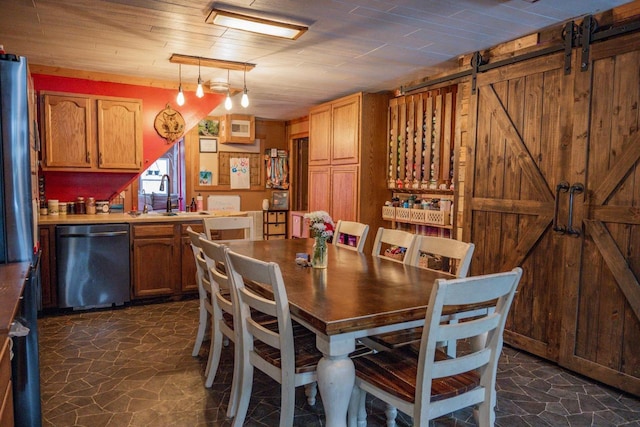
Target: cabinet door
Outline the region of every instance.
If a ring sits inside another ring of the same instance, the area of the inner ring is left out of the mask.
[[[56,285],[57,281],[55,252],[55,226],[39,226],[39,239],[41,250],[41,258],[40,262],[41,270],[41,301],[44,308],[56,307],[57,303],[57,289]]]
[[[308,205],[310,211],[322,210],[330,212],[330,198],[331,192],[330,167],[323,166],[321,167],[309,167],[309,178]]]
[[[334,221],[342,220],[351,221],[358,221],[359,217],[358,200],[359,200],[358,181],[358,166],[340,166],[331,168],[331,186],[332,190],[331,197],[331,214]]]
[[[42,110],[44,131],[44,156],[43,169],[52,168],[91,168],[94,163],[94,150],[95,142],[93,120],[94,109],[91,99],[87,97],[45,94],[43,98],[43,106]]]
[[[332,105],[331,156],[331,164],[355,164],[359,162],[360,138],[359,130],[360,128],[360,105],[361,95],[357,94],[342,100],[337,101]]]
[[[331,105],[324,105],[311,110],[309,116],[309,165],[326,165],[330,164],[331,148]]]
[[[130,170],[139,171],[142,165],[142,134],[141,111],[141,102],[134,100],[99,100],[97,102],[97,120],[98,150],[99,154],[98,163],[98,168],[111,169]]]
[[[155,296],[172,295],[178,288],[178,282],[181,278],[181,269],[180,246],[176,240],[173,225],[166,225],[133,225],[133,296],[138,298]]]

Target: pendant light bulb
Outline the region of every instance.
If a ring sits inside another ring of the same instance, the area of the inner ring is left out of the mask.
[[[183,106],[185,102],[185,99],[181,83],[181,64],[179,64],[179,89],[178,94],[176,99],[176,103],[180,106]]]
[[[249,99],[247,94],[246,79],[246,66],[245,64],[244,71],[244,85],[243,94],[241,100],[241,106],[246,109],[249,105]]]
[[[224,105],[226,110],[231,110],[232,106],[232,102],[229,90],[227,93],[227,96],[225,100]]]
[[[176,101],[179,106],[183,106],[185,102],[185,98],[184,95],[181,84],[179,87],[179,91],[177,96]]]
[[[196,92],[196,96],[201,99],[204,95],[204,91],[203,89],[201,76],[200,69],[200,58],[198,58],[198,72],[199,70],[198,79],[198,83]]]
[[[247,108],[249,105],[249,100],[246,87],[245,86],[244,91],[241,99],[241,103],[242,107]]]

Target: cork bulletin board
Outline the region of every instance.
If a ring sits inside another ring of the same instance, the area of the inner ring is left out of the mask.
[[[230,159],[240,157],[249,158],[250,170],[250,187],[261,186],[262,171],[261,168],[263,156],[259,153],[231,152],[218,152],[219,162],[219,168],[218,185],[230,185]]]

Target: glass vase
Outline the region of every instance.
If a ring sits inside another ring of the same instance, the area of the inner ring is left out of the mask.
[[[312,256],[311,260],[311,264],[313,268],[318,268],[322,269],[327,268],[328,255],[327,252],[328,251],[327,244],[327,238],[315,237],[314,240]]]

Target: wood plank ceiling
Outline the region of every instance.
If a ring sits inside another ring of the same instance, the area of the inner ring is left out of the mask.
[[[498,44],[578,16],[599,12],[629,2],[625,0],[404,0],[231,0],[223,4],[193,0],[3,0],[0,18],[0,42],[8,52],[26,56],[32,64],[130,76],[143,79],[167,81],[178,88],[178,66],[168,61],[173,53],[252,63],[257,67],[246,75],[251,104],[248,109],[240,111],[238,95],[234,100],[236,112],[274,119],[290,119],[306,115],[310,106],[358,91],[392,90],[447,68],[461,55]],[[260,16],[278,17],[282,20],[309,26],[309,31],[295,41],[277,39],[206,24],[205,19],[213,5],[240,8]],[[183,85],[194,88],[198,75],[198,66],[182,66]],[[226,80],[227,70],[201,68],[203,81]],[[230,78],[232,87],[242,87],[243,72],[231,71]],[[223,114],[219,108],[212,114]]]

